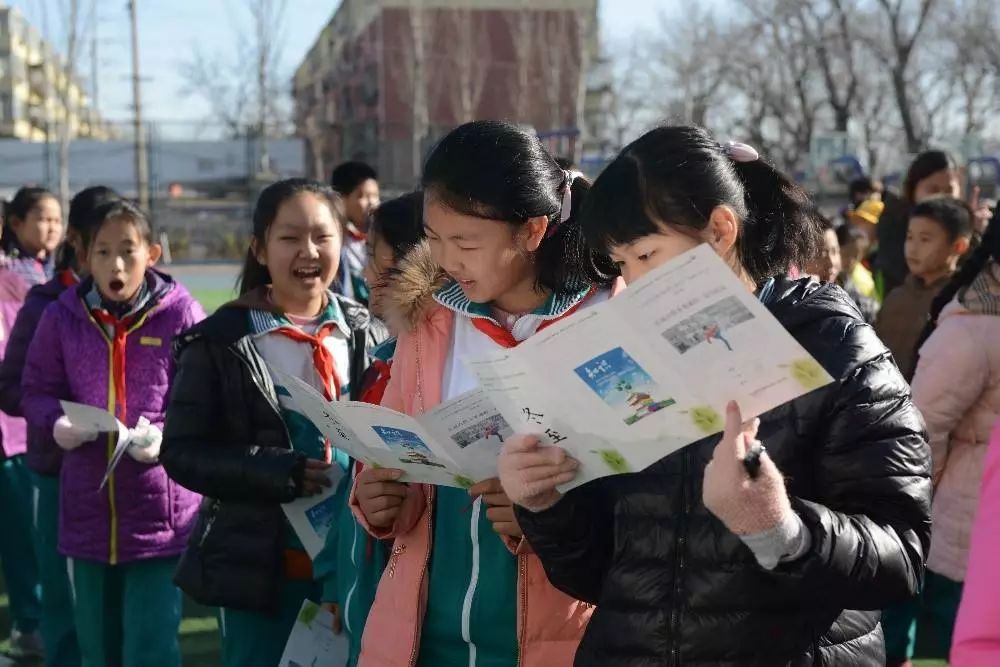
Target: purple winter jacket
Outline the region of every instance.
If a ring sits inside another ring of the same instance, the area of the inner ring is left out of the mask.
[[[170,480],[161,465],[145,465],[125,454],[103,491],[98,489],[114,445],[110,436],[103,436],[65,454],[61,471],[59,549],[66,556],[114,564],[149,558],[178,556],[184,549],[201,498]],[[55,421],[63,414],[58,400],[62,399],[91,405],[115,412],[111,369],[112,343],[104,329],[91,316],[83,301],[92,283],[88,280],[65,293],[46,309],[29,349],[23,377],[22,411],[32,426],[51,433]],[[162,429],[174,367],[171,351],[172,338],[204,318],[203,310],[185,289],[163,273],[147,271],[147,283],[154,298],[126,337],[125,383],[127,395],[126,427],[134,427],[142,415]]]

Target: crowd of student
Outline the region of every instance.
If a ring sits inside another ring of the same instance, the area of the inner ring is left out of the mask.
[[[833,226],[800,189],[744,143],[720,143],[699,127],[659,127],[627,146],[593,183],[556,162],[532,133],[507,123],[479,121],[457,127],[427,157],[419,190],[380,204],[376,172],[360,162],[338,166],[329,185],[299,178],[277,182],[259,194],[237,299],[207,317],[185,288],[155,267],[160,254],[146,213],[106,188],[89,188],[72,199],[65,232],[57,198],[42,189],[23,188],[7,208],[0,268],[0,433],[2,441],[0,560],[10,596],[12,652],[58,667],[176,667],[182,592],[218,609],[222,665],[276,666],[303,600],[325,603],[349,641],[352,667],[503,666],[902,664],[912,656],[916,618],[932,620],[932,634],[960,666],[1000,662],[1000,585],[995,576],[1000,495],[1000,436],[988,444],[1000,407],[1000,225],[959,199],[960,170],[943,152],[918,156],[898,198],[858,182],[844,225]],[[577,462],[527,432],[506,439],[497,477],[465,489],[401,483],[399,470],[363,467],[336,448],[290,404],[281,377],[298,376],[331,400],[364,400],[415,416],[477,386],[462,358],[515,346],[555,322],[605,300],[644,274],[700,244],[708,244],[804,348],[822,364],[835,382],[748,422],[730,404],[724,432],[672,454],[642,472],[603,478],[562,495],[556,488],[575,477]],[[336,478],[340,511],[322,552],[313,561],[285,518],[280,505],[330,489]],[[129,433],[105,434],[67,418],[59,401],[84,403],[116,414]],[[758,439],[766,444],[759,475],[749,477],[742,458]],[[128,437],[127,455],[105,482],[105,470],[119,437]]]

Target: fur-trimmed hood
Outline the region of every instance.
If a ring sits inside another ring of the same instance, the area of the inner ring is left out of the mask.
[[[389,279],[385,308],[385,319],[391,330],[401,332],[410,332],[414,330],[421,317],[425,316],[435,305],[433,297],[436,292],[449,283],[451,279],[432,259],[428,242],[425,240],[418,244],[400,261]]]

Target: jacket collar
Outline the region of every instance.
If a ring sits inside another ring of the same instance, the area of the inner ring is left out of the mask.
[[[501,326],[494,316],[491,307],[486,304],[475,303],[469,300],[457,282],[453,282],[434,292],[434,301],[458,314],[471,318],[483,318]],[[573,308],[591,292],[591,286],[585,286],[579,290],[565,294],[551,294],[541,306],[529,314],[543,321],[557,319]]]
[[[147,269],[145,276],[145,287],[141,292],[137,301],[131,304],[126,313],[112,313],[118,316],[126,316],[130,315],[141,317],[156,308],[164,305],[171,301],[177,293],[175,289],[177,284],[172,277],[153,269]],[[85,318],[90,318],[89,311],[95,308],[106,308],[107,304],[103,304],[92,277],[88,277],[75,287],[70,289],[74,296],[73,301],[80,305],[78,314]]]
[[[272,308],[264,309],[250,308],[250,332],[252,336],[257,337],[270,333],[281,328],[295,327],[294,323],[285,315]],[[336,297],[328,292],[326,305],[315,323],[321,326],[332,322],[342,333],[345,337],[350,338],[352,333],[345,316]]]
[[[255,333],[246,311],[258,308],[266,311],[274,308],[262,297],[265,293],[262,288],[250,292],[239,299],[224,305],[213,314],[176,339],[175,353],[179,353],[184,347],[196,340],[204,338],[228,347],[240,347],[240,340],[249,340]],[[333,299],[339,308],[347,327],[351,331],[368,330],[373,327],[371,318],[366,308],[360,304],[339,295],[333,295]]]

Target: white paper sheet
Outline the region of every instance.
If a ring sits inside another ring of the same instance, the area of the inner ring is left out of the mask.
[[[583,465],[568,489],[601,476],[639,471],[672,452],[723,430],[726,403],[736,399],[749,419],[829,383],[833,380],[779,323],[712,249],[704,244],[650,273],[616,298],[581,311],[541,331],[514,348],[490,355],[462,360],[479,381],[480,387],[415,418],[365,403],[329,402],[304,382],[289,377],[285,383],[296,406],[336,445],[367,464],[405,470],[404,480],[465,487],[496,475],[496,458],[505,439],[518,432],[538,433],[544,444],[562,446]]]
[[[334,634],[332,629],[333,617],[331,613],[310,600],[305,600],[302,606],[287,642],[278,667],[343,667],[348,662],[349,644],[346,634]]]
[[[331,486],[318,495],[306,498],[300,498],[290,503],[282,504],[282,508],[289,522],[311,559],[315,559],[324,546],[327,535],[337,519],[343,500],[338,501],[335,495],[338,487],[346,474],[336,463],[329,469]]]
[[[116,443],[98,490],[103,490],[127,449],[129,442],[129,431],[127,427],[107,411],[88,405],[66,401],[59,401],[66,417],[76,426],[96,431],[100,434],[110,433],[115,435]]]

